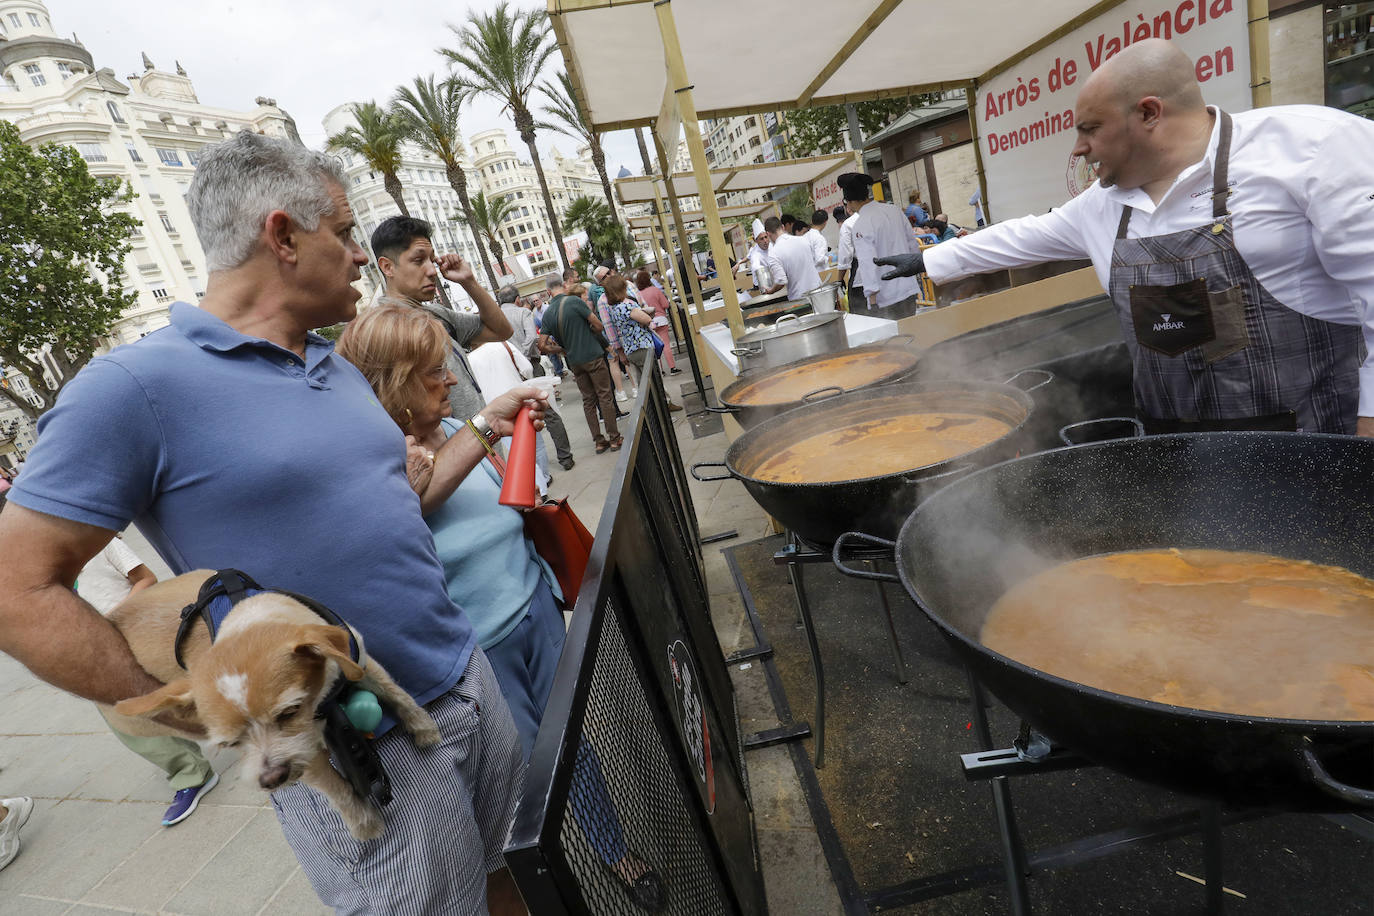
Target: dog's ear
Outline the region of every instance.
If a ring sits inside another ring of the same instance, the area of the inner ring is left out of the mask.
[[[181,678],[167,684],[148,694],[120,701],[113,706],[116,713],[132,717],[151,717],[168,710],[191,713],[196,708],[189,679]]]
[[[351,657],[349,651],[349,634],[341,628],[327,625],[314,625],[306,627],[307,636],[293,648],[295,652],[302,655],[312,655],[337,662],[345,678],[350,681],[359,681],[364,675],[364,670]]]

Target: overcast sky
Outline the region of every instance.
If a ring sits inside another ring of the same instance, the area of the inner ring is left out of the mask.
[[[65,37],[74,31],[93,56],[96,68],[111,67],[119,78],[142,71],[140,52],[146,52],[157,67],[171,71],[178,60],[186,70],[202,104],[251,111],[256,96],[273,97],[295,120],[306,145],[321,149],[325,139],[322,117],[343,102],[389,99],[397,86],[419,75],[448,73],[446,61],[434,51],[440,45],[456,45],[447,24],[464,22],[468,9],[491,9],[496,0],[377,0],[328,4],[311,0],[287,4],[258,0],[117,4],[104,0],[46,0],[56,31]],[[514,147],[524,150],[511,121],[494,102],[482,99],[470,105],[461,124],[465,137],[492,127],[505,128]],[[611,179],[623,163],[636,175],[643,170],[634,136],[622,130],[603,137]],[[556,144],[567,156],[576,151],[576,141],[558,133],[539,133],[541,155]],[[562,68],[562,56],[556,52],[548,64],[548,79]],[[543,6],[542,0],[516,0],[517,5]]]

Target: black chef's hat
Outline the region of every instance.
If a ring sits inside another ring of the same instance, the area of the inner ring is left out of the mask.
[[[869,189],[874,183],[874,179],[863,173],[850,172],[839,175],[836,181],[842,191],[844,201],[866,201],[869,197]]]

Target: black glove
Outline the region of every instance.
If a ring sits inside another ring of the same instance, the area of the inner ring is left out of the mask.
[[[922,252],[917,252],[876,258],[872,259],[874,264],[880,266],[890,266],[896,269],[882,275],[880,279],[885,281],[901,277],[909,277],[914,276],[924,271]]]

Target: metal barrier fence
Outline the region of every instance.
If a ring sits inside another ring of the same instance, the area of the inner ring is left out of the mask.
[[[525,790],[506,851],[506,860],[532,914],[739,914],[749,916],[767,913],[733,689],[712,625],[696,520],[661,380],[650,353],[634,417],[608,495],[550,698],[527,772]],[[659,900],[650,880],[637,903],[630,885],[648,867],[662,886]]]

